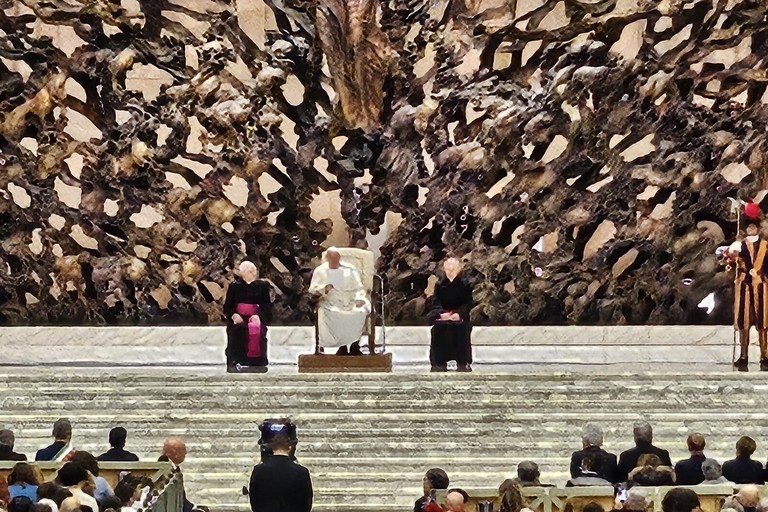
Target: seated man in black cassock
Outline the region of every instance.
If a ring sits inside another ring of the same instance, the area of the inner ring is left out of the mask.
[[[471,372],[472,354],[470,338],[471,334],[470,311],[473,305],[472,288],[461,275],[461,264],[457,258],[451,257],[444,262],[443,267],[445,274],[435,287],[432,305],[428,315],[429,322],[433,325],[431,332],[430,359],[431,371],[436,372],[446,371],[448,361],[455,360],[457,364],[457,371],[464,372]]]
[[[258,269],[251,261],[243,261],[239,267],[239,277],[228,288],[223,310],[227,321],[227,335],[228,339],[226,353],[228,372],[250,371],[267,372],[267,325],[271,317],[271,308],[270,285],[266,282],[258,279]]]

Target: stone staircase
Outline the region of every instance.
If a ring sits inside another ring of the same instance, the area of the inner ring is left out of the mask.
[[[195,503],[209,505],[213,511],[247,510],[247,498],[240,494],[257,456],[258,423],[266,417],[291,416],[299,428],[298,460],[312,471],[317,511],[408,511],[421,492],[421,480],[426,468],[444,467],[456,487],[491,487],[514,475],[517,462],[528,458],[539,463],[545,481],[561,485],[565,483],[570,453],[580,446],[580,427],[587,421],[596,421],[606,429],[606,448],[617,453],[631,446],[631,424],[642,415],[654,424],[657,444],[668,449],[675,460],[686,456],[685,436],[697,430],[707,435],[707,453],[721,460],[731,458],[739,435],[750,435],[758,441],[757,457],[763,461],[768,453],[768,375],[759,373],[673,374],[499,374],[479,372],[471,374],[396,373],[392,374],[304,375],[276,372],[263,375],[228,375],[209,368],[108,369],[110,368],[4,368],[0,381],[0,425],[16,430],[17,450],[29,454],[48,443],[53,420],[64,415],[73,421],[75,446],[98,454],[105,450],[108,428],[122,424],[129,430],[128,448],[149,461],[157,457],[163,439],[174,434],[185,438],[190,452],[184,468],[188,494]]]

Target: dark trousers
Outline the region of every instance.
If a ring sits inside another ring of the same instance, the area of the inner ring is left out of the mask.
[[[260,356],[253,358],[247,356],[247,349],[248,337],[247,324],[229,325],[227,329],[227,346],[225,352],[228,367],[238,364],[245,366],[264,366],[268,365],[267,350],[267,327],[262,323],[262,328],[260,344]]]
[[[471,332],[471,325],[466,322],[461,323],[437,323],[433,325],[431,332],[430,357],[430,362],[432,366],[445,366],[448,361],[454,360],[460,366],[472,363]]]

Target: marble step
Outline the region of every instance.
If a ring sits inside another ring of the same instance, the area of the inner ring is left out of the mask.
[[[318,511],[408,510],[420,493],[421,476],[428,467],[444,466],[457,486],[493,487],[514,473],[517,462],[528,458],[539,462],[545,482],[565,483],[569,453],[580,445],[580,426],[589,419],[601,423],[606,431],[606,448],[617,453],[631,445],[631,424],[643,413],[655,426],[656,443],[670,450],[674,459],[685,457],[684,437],[695,428],[708,435],[708,454],[723,460],[731,457],[736,439],[745,432],[758,439],[758,459],[764,454],[763,444],[768,438],[768,414],[763,406],[768,381],[760,374],[668,375],[663,374],[575,376],[571,375],[455,375],[403,374],[381,375],[283,375],[249,376],[208,373],[193,375],[178,371],[119,372],[60,369],[51,373],[14,370],[0,377],[0,423],[17,431],[17,449],[29,454],[49,442],[50,424],[58,416],[68,416],[74,423],[76,446],[101,453],[108,429],[118,423],[129,428],[129,449],[152,459],[167,435],[182,435],[191,450],[184,469],[189,495],[198,503],[211,505],[214,510],[247,510],[247,501],[239,494],[257,457],[256,426],[265,417],[289,413],[299,426],[299,460],[313,471]]]

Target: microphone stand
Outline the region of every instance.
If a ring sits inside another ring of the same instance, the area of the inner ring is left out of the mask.
[[[381,344],[382,348],[382,353],[386,353],[386,329],[385,322],[386,324],[385,307],[385,295],[384,280],[382,276],[378,274],[374,274],[375,277],[379,279],[380,287],[380,299],[381,321],[382,340]]]

